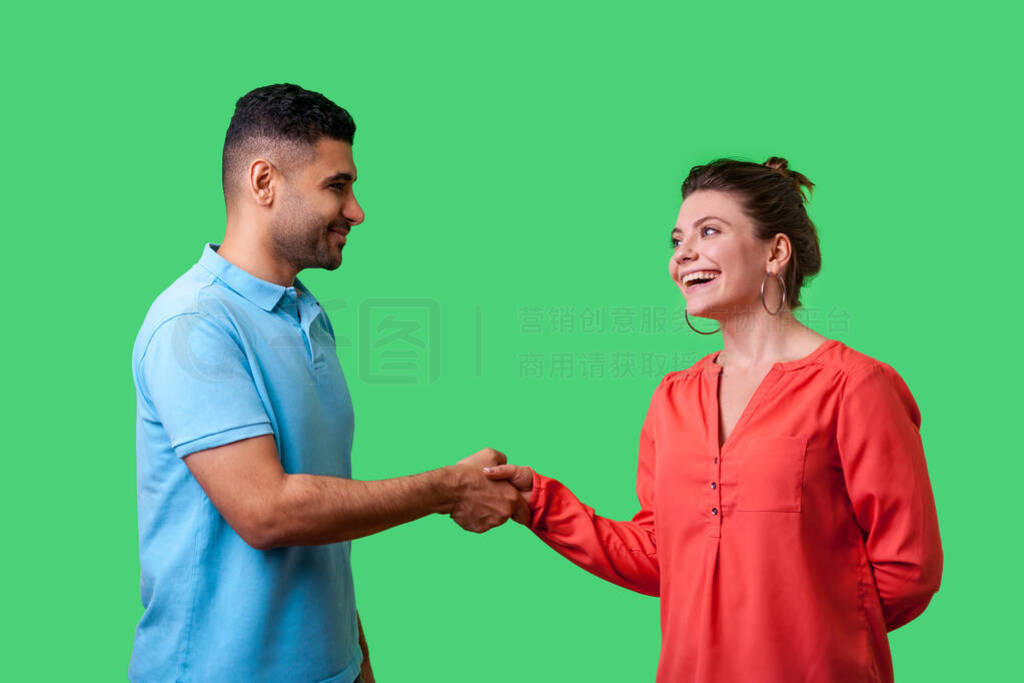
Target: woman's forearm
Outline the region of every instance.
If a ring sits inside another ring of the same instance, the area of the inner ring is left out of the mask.
[[[592,508],[583,503],[559,481],[534,473],[530,502],[531,516],[529,527],[540,538],[559,553],[582,568],[610,582],[647,595],[657,596],[660,592],[660,573],[654,531],[652,510],[643,509],[630,521],[615,521],[597,515]]]

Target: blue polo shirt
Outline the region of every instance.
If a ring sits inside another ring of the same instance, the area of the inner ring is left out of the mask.
[[[141,595],[144,611],[136,631],[128,676],[137,681],[324,681],[352,683],[361,665],[349,543],[257,550],[245,543],[220,515],[182,460],[192,453],[263,434],[273,434],[284,471],[349,478],[354,419],[350,395],[337,356],[332,326],[316,299],[298,279],[288,288],[257,278],[217,255],[218,244],[206,244],[200,260],[155,299],[135,340],[131,365],[137,393],[137,478]]]

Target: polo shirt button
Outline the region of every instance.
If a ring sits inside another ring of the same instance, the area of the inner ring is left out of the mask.
[[[718,509],[717,507],[713,507],[711,510],[711,511],[713,515],[717,515],[718,513]]]
[[[710,488],[714,490],[715,489],[717,488],[717,483],[715,482],[711,482],[710,484]]]
[[[718,462],[718,457],[715,457],[714,460],[714,464],[717,464]]]

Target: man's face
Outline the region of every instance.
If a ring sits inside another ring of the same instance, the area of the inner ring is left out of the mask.
[[[351,144],[323,136],[315,146],[315,157],[305,166],[297,165],[289,169],[280,187],[279,201],[275,202],[274,214],[271,225],[271,236],[277,256],[291,263],[299,270],[313,267],[335,270],[342,263],[342,250],[351,227],[363,222],[364,214],[353,193],[356,174]]]

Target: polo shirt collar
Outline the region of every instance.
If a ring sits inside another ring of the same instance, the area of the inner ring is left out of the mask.
[[[288,288],[259,278],[236,266],[217,253],[220,244],[206,243],[199,264],[208,270],[233,290],[242,296],[268,312],[274,309]],[[310,292],[296,276],[294,283],[294,288],[305,293]]]

